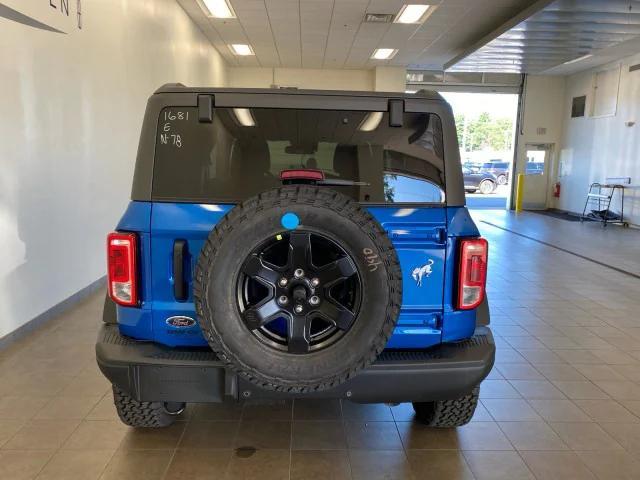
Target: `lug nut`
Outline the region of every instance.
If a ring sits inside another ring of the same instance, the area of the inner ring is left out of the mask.
[[[313,278],[311,281],[311,283],[313,287],[317,287],[318,286],[320,282],[318,278]]]
[[[285,287],[288,283],[288,282],[287,278],[283,277],[279,280],[279,286],[281,287]]]
[[[288,302],[288,297],[287,297],[283,295],[278,298],[278,303],[281,305],[286,305]]]
[[[303,312],[303,306],[301,305],[296,305],[294,308],[295,313],[297,313],[299,314]]]
[[[304,272],[303,270],[299,268],[294,271],[294,275],[296,278],[300,278],[304,276]]]
[[[311,305],[316,306],[320,303],[320,301],[319,297],[314,295],[315,296],[310,297],[309,302]]]

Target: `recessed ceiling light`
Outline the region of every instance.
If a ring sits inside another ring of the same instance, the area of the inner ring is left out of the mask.
[[[366,115],[361,123],[358,128],[359,130],[368,132],[376,129],[379,125],[383,117],[383,112],[371,112]]]
[[[589,54],[582,56],[562,63],[566,65],[578,62],[584,60],[593,56],[592,54]]]
[[[251,46],[247,44],[232,44],[228,46],[235,55],[243,56],[247,56],[254,55],[254,52]]]
[[[236,118],[241,125],[247,127],[251,127],[255,126],[255,120],[250,110],[245,108],[234,108],[233,111]]]
[[[393,23],[416,24],[423,23],[427,17],[427,13],[431,7],[430,5],[414,4],[405,4],[401,9],[395,19]]]
[[[379,48],[374,51],[372,56],[370,57],[373,59],[382,60],[386,60],[390,59],[394,57],[398,50],[397,49],[387,48]]]
[[[227,0],[200,0],[200,4],[204,11],[207,16],[217,18],[236,18],[235,12],[233,10],[230,4]]]

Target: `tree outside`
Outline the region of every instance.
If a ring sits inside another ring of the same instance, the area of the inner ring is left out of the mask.
[[[480,115],[473,117],[458,112],[455,116],[459,146],[462,154],[480,151],[485,151],[502,152],[512,150],[513,144],[513,119],[506,117],[496,117],[492,116],[487,112],[482,112]]]
[[[461,161],[470,179],[475,175],[494,175],[498,187],[490,194],[474,193],[468,192],[467,205],[471,208],[505,208],[510,193],[512,176],[511,167],[515,144],[515,134],[518,105],[518,94],[505,93],[440,92],[451,106],[455,117]]]

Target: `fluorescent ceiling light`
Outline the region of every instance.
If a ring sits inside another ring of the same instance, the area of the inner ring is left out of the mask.
[[[241,125],[247,127],[251,127],[255,126],[255,121],[250,110],[245,108],[234,108],[233,111],[236,118]]]
[[[387,60],[393,58],[397,52],[398,51],[397,49],[387,48],[379,48],[374,51],[372,56],[371,58],[379,60]]]
[[[229,46],[231,50],[235,55],[242,56],[247,56],[254,55],[254,52],[251,46],[247,44],[231,44]]]
[[[358,127],[359,130],[368,132],[376,129],[379,125],[383,117],[383,112],[369,112],[365,117]]]
[[[219,18],[236,18],[235,12],[233,10],[230,4],[227,0],[201,0],[201,5],[206,14],[210,17]]]
[[[582,56],[569,61],[562,63],[566,65],[578,62],[584,60],[593,56],[592,54],[588,54],[583,56]]]
[[[426,13],[430,9],[430,5],[412,4],[405,4],[401,9],[393,23],[414,24],[423,23],[427,17]]]

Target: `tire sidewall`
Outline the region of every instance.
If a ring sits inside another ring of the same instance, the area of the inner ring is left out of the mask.
[[[399,268],[395,251],[380,225],[356,204],[347,199],[342,211],[323,205],[295,202],[284,204],[277,202],[262,202],[262,208],[250,211],[245,208],[231,223],[232,227],[223,232],[219,247],[203,267],[210,272],[203,286],[203,301],[198,310],[202,329],[210,333],[210,344],[249,378],[274,387],[290,386],[323,388],[328,383],[333,383],[373,360],[381,350],[389,337],[399,311],[400,293],[391,288],[399,278]],[[303,354],[292,354],[270,347],[259,340],[245,325],[242,319],[237,297],[237,288],[242,264],[260,243],[287,232],[280,223],[283,215],[288,212],[295,213],[301,221],[296,230],[324,235],[342,247],[355,264],[362,283],[361,299],[357,316],[350,330],[334,343],[323,349]],[[353,219],[364,214],[369,217],[366,222],[358,222]]]

